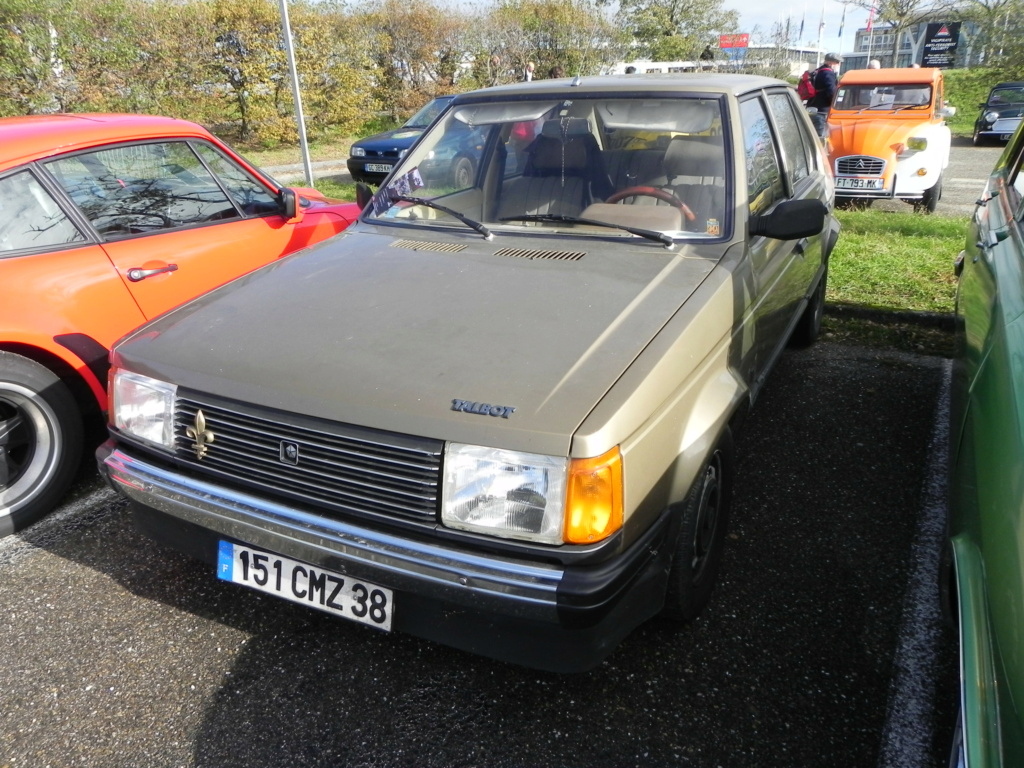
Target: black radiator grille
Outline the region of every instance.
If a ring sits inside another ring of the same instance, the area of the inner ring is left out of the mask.
[[[399,435],[270,411],[255,412],[247,407],[197,398],[178,397],[176,410],[175,439],[177,457],[204,471],[244,487],[292,499],[326,511],[427,521],[436,520],[443,442]],[[201,460],[193,447],[197,441],[186,432],[195,427],[197,411],[202,410],[206,429],[214,437]],[[298,450],[295,456],[290,455],[292,446]]]
[[[836,172],[841,175],[868,176],[877,176],[882,174],[886,164],[884,159],[868,156],[846,156],[838,159],[836,165]]]

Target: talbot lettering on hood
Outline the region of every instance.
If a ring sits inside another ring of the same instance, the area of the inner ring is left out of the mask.
[[[493,405],[486,403],[475,402],[458,399],[453,399],[452,404],[452,410],[483,415],[489,415],[493,417],[509,418],[510,415],[516,411],[515,407],[497,405]]]

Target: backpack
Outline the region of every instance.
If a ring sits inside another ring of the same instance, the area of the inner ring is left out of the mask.
[[[814,83],[818,70],[807,70],[801,76],[797,85],[797,91],[800,98],[804,101],[814,98],[816,94]]]

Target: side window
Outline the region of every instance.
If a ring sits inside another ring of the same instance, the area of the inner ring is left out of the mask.
[[[781,172],[769,122],[761,101],[755,98],[740,103],[740,114],[744,137],[744,144],[748,189],[748,203],[752,214],[762,213],[784,196]]]
[[[786,159],[786,172],[794,189],[798,182],[809,175],[808,150],[802,124],[798,121],[793,109],[792,99],[785,93],[769,94],[768,102],[779,132]]]
[[[263,215],[280,213],[280,208],[276,196],[247,171],[218,149],[208,144],[198,142],[193,145],[199,155],[213,171],[227,189],[237,205],[248,215]]]
[[[7,252],[69,245],[83,242],[87,239],[82,233],[64,214],[54,199],[28,170],[18,172],[0,179],[0,211],[4,212],[0,220],[0,256]]]
[[[238,211],[186,142],[167,142],[123,146],[61,158],[48,162],[46,166],[100,233],[110,238],[118,238],[212,221],[237,218]]]

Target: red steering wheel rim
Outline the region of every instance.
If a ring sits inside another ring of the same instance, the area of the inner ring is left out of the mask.
[[[683,214],[688,221],[694,221],[696,217],[686,204],[668,190],[647,186],[634,186],[615,192],[604,201],[609,204],[616,203],[628,197],[639,196],[650,196],[677,207]]]

